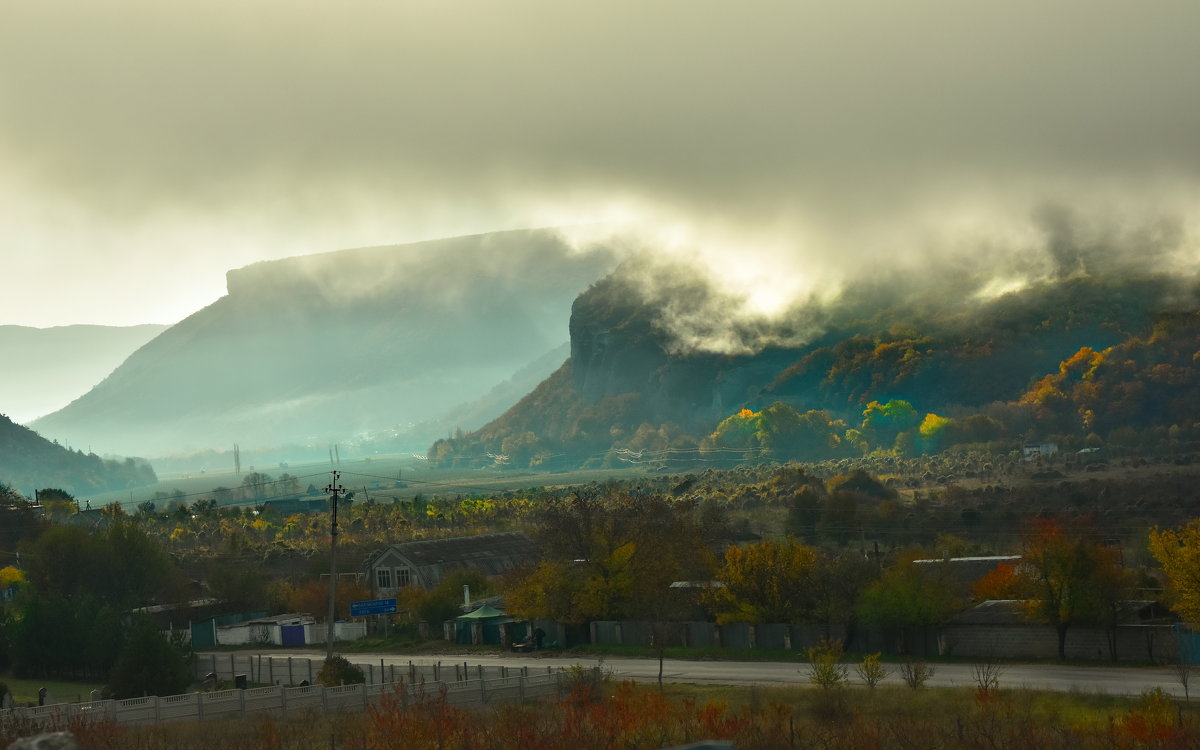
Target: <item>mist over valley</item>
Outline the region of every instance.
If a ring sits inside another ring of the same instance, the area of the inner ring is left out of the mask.
[[[160,456],[230,448],[236,443],[247,449],[308,445],[323,456],[331,444],[368,433],[391,434],[438,418],[451,408],[477,400],[566,341],[568,308],[577,294],[611,266],[611,256],[601,251],[577,254],[550,232],[505,232],[401,247],[368,248],[264,263],[229,272],[229,295],[185,319],[136,352],[94,388],[64,408],[31,423],[41,434],[75,445],[94,445],[114,454]],[[437,424],[396,449],[420,449],[446,426]]]

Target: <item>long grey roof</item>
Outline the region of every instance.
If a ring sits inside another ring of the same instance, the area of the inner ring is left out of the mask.
[[[520,532],[502,532],[474,536],[419,540],[393,544],[390,548],[419,567],[434,565],[468,565],[487,569],[489,560],[503,559],[517,563],[536,560],[540,556],[537,548],[529,537]]]

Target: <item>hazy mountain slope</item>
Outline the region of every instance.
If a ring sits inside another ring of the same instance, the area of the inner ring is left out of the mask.
[[[771,325],[809,326],[813,334],[804,343],[749,347],[727,354],[680,347],[671,320],[705,307],[693,290],[646,293],[647,284],[624,267],[583,293],[572,308],[570,361],[509,412],[472,434],[434,444],[430,456],[443,461],[483,462],[488,452],[508,454],[516,466],[564,453],[579,461],[621,446],[698,444],[721,420],[745,408],[758,411],[779,400],[799,411],[820,410],[857,428],[868,402],[905,399],[921,414],[964,415],[988,410],[993,403],[1012,404],[1007,413],[1014,433],[1031,430],[1042,435],[1067,430],[1086,434],[1087,425],[1059,414],[1053,421],[1036,421],[1050,409],[1034,409],[1027,392],[1034,383],[1085,346],[1130,361],[1129,349],[1150,358],[1135,369],[1155,376],[1128,375],[1125,382],[1137,382],[1139,407],[1123,409],[1137,430],[1161,423],[1169,416],[1188,425],[1200,419],[1200,402],[1186,410],[1190,372],[1180,364],[1200,348],[1193,326],[1161,323],[1164,309],[1196,309],[1195,280],[1166,276],[1076,277],[1045,281],[995,298],[965,301],[960,297],[932,298],[927,288],[904,296],[876,294],[870,283],[851,289],[835,304],[797,311],[796,320]],[[1096,386],[1067,390],[1076,403],[1118,392],[1128,402],[1130,385],[1104,388],[1099,378]],[[1164,330],[1174,332],[1169,344],[1151,348],[1145,341],[1166,342]],[[1094,419],[1109,432],[1122,426],[1110,420]],[[1057,381],[1046,386],[1066,404]],[[1104,403],[1089,403],[1096,415],[1104,411]]]
[[[574,254],[550,231],[517,231],[387,247],[357,249],[257,264],[228,273],[228,295],[176,325],[135,353],[109,377],[71,405],[34,423],[42,434],[150,455],[238,443],[247,446],[340,440],[361,432],[420,422],[479,396],[564,340],[568,307],[579,292],[613,265],[607,253]]]
[[[496,385],[485,395],[475,400],[458,405],[430,421],[414,426],[412,433],[421,435],[425,440],[421,447],[428,444],[430,437],[449,434],[459,429],[474,430],[496,419],[529,393],[561,366],[569,356],[570,348],[569,343],[565,343],[524,366],[508,379]]]
[[[62,326],[42,329],[22,326],[0,325],[0,349],[9,365],[0,372],[0,413],[5,413],[16,422],[26,422],[65,406],[107,376],[133,352],[167,328],[163,325],[143,325],[127,327],[84,325]]]
[[[139,460],[127,459],[120,461],[102,459],[94,454],[84,454],[80,451],[66,448],[43,438],[30,429],[14,423],[6,417],[0,416],[0,481],[32,496],[33,491],[48,488],[58,488],[80,496],[141,486],[156,481],[155,473],[149,465]]]

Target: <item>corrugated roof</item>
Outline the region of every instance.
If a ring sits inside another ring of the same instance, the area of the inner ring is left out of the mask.
[[[391,545],[392,549],[419,567],[438,565],[475,567],[486,570],[496,567],[495,573],[503,572],[505,568],[502,564],[497,567],[494,562],[507,560],[514,564],[536,560],[540,556],[537,547],[527,536],[519,532],[504,532],[472,536],[412,541]]]
[[[481,620],[509,616],[504,612],[497,609],[489,604],[484,604],[477,609],[469,613],[461,615],[456,619],[462,620],[466,619],[470,620],[475,619]]]
[[[986,600],[967,611],[954,616],[950,621],[949,625],[1000,625],[1031,624],[1031,620],[1026,616],[1027,602],[1023,600]],[[1126,600],[1117,603],[1117,623],[1124,625],[1132,625],[1156,622],[1171,621],[1169,614],[1160,604],[1151,600]]]

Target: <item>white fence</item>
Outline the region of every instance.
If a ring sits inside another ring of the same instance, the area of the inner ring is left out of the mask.
[[[327,688],[320,685],[293,687],[281,684],[249,689],[234,689],[159,697],[153,696],[120,700],[54,704],[33,708],[16,708],[0,712],[0,717],[29,720],[43,727],[64,727],[72,721],[111,719],[123,724],[150,724],[175,720],[203,720],[221,717],[266,714],[278,716],[307,712],[339,712],[362,711],[380,704],[389,696],[403,706],[444,695],[451,705],[465,706],[540,698],[558,694],[559,680],[555,672],[529,674],[524,669],[512,669],[509,676],[445,681],[426,680],[423,675],[412,681],[405,679]],[[484,674],[499,668],[467,668],[459,663],[457,670]],[[443,670],[450,675],[450,666],[425,665]],[[292,659],[292,667],[310,660]],[[216,669],[209,670],[221,675],[225,673],[218,664]]]

